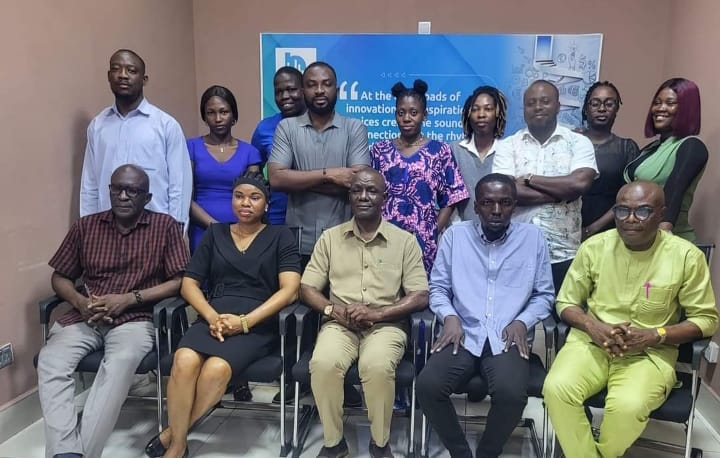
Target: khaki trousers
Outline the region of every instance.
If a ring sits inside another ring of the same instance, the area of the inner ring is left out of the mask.
[[[396,325],[390,324],[376,325],[366,331],[354,332],[335,322],[328,322],[320,329],[309,368],[311,376],[311,386],[323,428],[325,447],[331,447],[337,445],[343,437],[343,424],[344,378],[351,365],[357,361],[371,428],[371,439],[379,446],[385,446],[389,439],[395,393],[395,374],[396,368],[404,353],[407,339],[406,332]]]

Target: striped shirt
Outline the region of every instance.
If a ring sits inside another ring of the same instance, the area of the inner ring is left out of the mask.
[[[180,224],[170,216],[145,210],[132,230],[125,235],[116,229],[113,212],[109,210],[80,218],[71,228],[49,264],[59,274],[73,280],[82,279],[93,295],[123,294],[156,286],[182,274],[189,259],[188,249],[183,239]],[[130,321],[151,320],[153,304],[144,302],[141,306],[133,307],[114,320],[113,324],[117,325]],[[62,326],[84,321],[78,311],[73,309],[58,320]]]

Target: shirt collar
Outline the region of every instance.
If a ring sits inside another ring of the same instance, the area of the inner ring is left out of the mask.
[[[511,222],[504,234],[500,238],[493,241],[488,240],[485,235],[480,223],[474,223],[477,231],[480,237],[481,242],[486,245],[503,244],[514,230],[516,224]]]
[[[146,116],[150,116],[150,105],[148,101],[143,97],[142,101],[140,103],[137,108],[131,111],[124,116],[120,113],[118,109],[116,104],[113,104],[110,108],[108,115],[112,114],[117,115],[121,117],[128,117],[132,115],[136,112]]]
[[[366,243],[369,243],[375,240],[378,235],[387,241],[388,237],[387,230],[388,232],[388,224],[383,218],[381,221],[376,231],[368,241],[363,240],[360,236],[360,231],[357,225],[354,217],[352,217],[350,221],[343,223],[342,232],[345,237],[351,234],[360,240]]]
[[[553,132],[547,140],[542,145],[549,143],[554,137],[564,138],[568,137],[571,132],[569,129],[563,126],[557,121],[555,128]],[[532,135],[526,126],[522,131],[522,137],[525,139],[532,139],[535,143],[539,144],[540,142]]]
[[[459,145],[467,150],[474,155],[479,158],[480,156],[475,144],[474,139],[474,132],[469,139],[464,139],[459,142]],[[497,146],[498,140],[494,138],[494,141],[485,157],[485,159],[491,155],[494,154]]]
[[[115,230],[117,230],[114,224],[115,220],[115,217],[112,210],[107,210],[99,217],[100,221],[111,224]],[[135,226],[130,232],[134,231],[137,226],[145,226],[149,225],[150,221],[149,214],[147,210],[143,210]]]

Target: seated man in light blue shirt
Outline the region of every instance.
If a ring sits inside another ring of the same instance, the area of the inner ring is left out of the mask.
[[[549,254],[546,241],[540,229],[532,224],[510,222],[516,204],[517,190],[513,178],[493,172],[479,180],[475,189],[475,210],[480,219],[480,224],[470,221],[454,224],[444,233],[431,275],[430,288],[430,307],[443,325],[442,331],[431,351],[431,356],[419,377],[417,385],[418,400],[431,425],[453,458],[472,458],[472,453],[449,396],[466,384],[474,374],[480,373],[487,381],[492,401],[486,428],[477,447],[476,458],[498,457],[521,416],[527,402],[527,390],[531,341],[528,337],[538,322],[549,316],[555,299]]]
[[[80,217],[111,209],[108,190],[112,173],[119,166],[127,163],[138,164],[149,175],[150,191],[154,199],[147,205],[148,210],[168,214],[187,227],[192,190],[192,170],[185,139],[181,128],[176,120],[147,101],[143,95],[143,88],[148,79],[143,59],[131,50],[121,49],[112,54],[109,62],[108,81],[115,98],[115,104],[101,111],[91,122],[87,130],[87,142],[81,178],[80,201]]]

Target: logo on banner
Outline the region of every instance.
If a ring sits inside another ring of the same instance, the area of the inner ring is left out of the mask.
[[[302,73],[310,63],[317,61],[317,48],[276,48],[275,50],[276,70],[284,66],[294,67]]]

